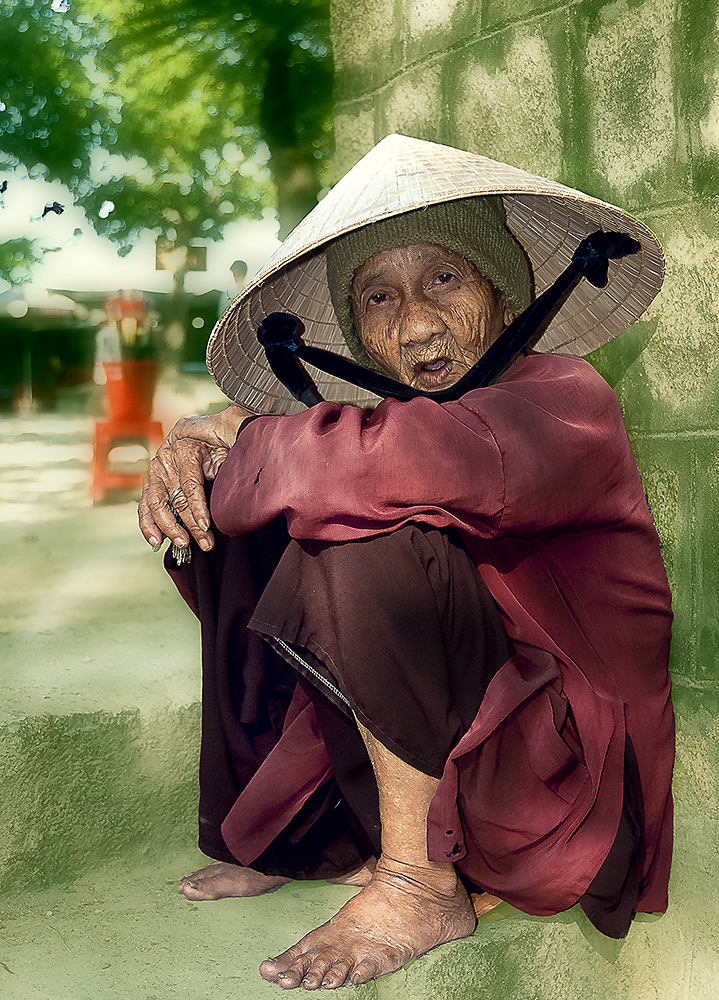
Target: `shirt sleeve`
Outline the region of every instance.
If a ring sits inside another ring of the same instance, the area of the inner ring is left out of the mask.
[[[258,418],[243,429],[222,467],[213,490],[212,515],[219,529],[228,534],[244,534],[283,514],[293,537],[333,541],[352,540],[390,531],[410,521],[441,527],[455,526],[484,537],[506,532],[525,534],[547,529],[548,515],[557,527],[580,522],[586,510],[596,517],[596,500],[614,475],[607,444],[623,426],[616,398],[602,381],[613,402],[571,379],[513,380],[488,389],[475,390],[457,401],[440,405],[427,397],[405,402],[386,400],[373,411],[325,402],[297,415]]]

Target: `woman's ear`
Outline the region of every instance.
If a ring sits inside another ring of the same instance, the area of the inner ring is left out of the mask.
[[[502,314],[502,319],[505,327],[509,326],[516,317],[516,313],[512,306],[500,294],[498,303]]]

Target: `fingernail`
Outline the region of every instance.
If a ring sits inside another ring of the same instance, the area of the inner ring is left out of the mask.
[[[203,551],[208,551],[211,547],[209,540],[206,538],[201,538],[198,543],[200,547]]]
[[[160,550],[162,546],[162,542],[158,542],[153,542],[152,545],[153,552],[156,552]]]
[[[199,527],[204,531],[208,531],[210,527],[210,521],[203,517],[198,522]]]
[[[175,545],[179,548],[187,548],[187,542],[183,539],[178,537],[173,540]]]

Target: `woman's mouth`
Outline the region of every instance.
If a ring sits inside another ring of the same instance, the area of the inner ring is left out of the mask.
[[[439,357],[432,360],[419,363],[415,365],[415,384],[420,383],[422,387],[429,389],[436,388],[446,383],[447,379],[451,377],[454,366],[452,359],[445,357]]]

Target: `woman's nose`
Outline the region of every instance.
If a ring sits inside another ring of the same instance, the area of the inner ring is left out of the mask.
[[[400,344],[423,343],[446,331],[446,326],[435,303],[425,296],[419,294],[406,297],[402,305],[400,320]]]

